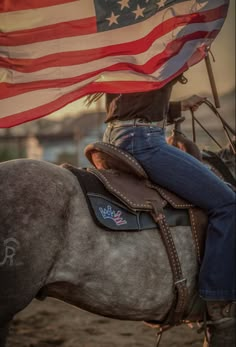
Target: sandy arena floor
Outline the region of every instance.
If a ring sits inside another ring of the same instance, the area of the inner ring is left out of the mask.
[[[27,308],[16,316],[11,329],[7,347],[82,347],[156,347],[156,331],[146,326],[141,322],[132,322],[109,319],[80,310],[74,307],[54,299],[48,299],[43,302],[35,301]],[[163,335],[160,347],[202,347],[203,342],[203,334],[198,334],[196,325],[193,330],[186,326],[183,326],[174,328]]]

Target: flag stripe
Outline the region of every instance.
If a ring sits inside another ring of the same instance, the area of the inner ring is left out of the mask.
[[[163,0],[157,5],[154,0],[146,1],[144,7],[137,12],[139,1],[130,2],[128,8],[122,8],[123,2],[99,0],[61,1],[50,2],[49,6],[43,6],[47,0],[43,0],[39,7],[10,10],[6,13],[0,13],[0,106],[1,112],[0,127],[6,127],[44,116],[89,93],[96,92],[133,92],[160,88],[176,76],[201,60],[206,54],[207,49],[222,27],[228,8],[228,0],[206,0],[199,2],[192,0]],[[19,2],[31,3],[27,0],[20,0]],[[37,6],[33,0],[30,6]],[[2,0],[5,4],[10,0]]]
[[[0,2],[0,13],[6,12],[17,11],[33,9],[57,5],[66,3],[78,1],[79,0],[31,0],[24,2],[26,1],[18,0],[6,0],[8,1],[4,1]]]
[[[77,89],[70,93],[68,93],[49,103],[45,104],[45,103],[40,106],[33,109],[29,109],[20,113],[16,113],[11,116],[7,116],[0,119],[0,128],[7,128],[21,124],[25,122],[37,119],[43,117],[50,112],[54,112],[58,110],[72,102],[75,101],[84,96],[98,92],[113,93],[129,93],[131,89],[135,92],[141,92],[145,89],[146,90],[150,90],[159,89],[167,83],[174,78],[178,76],[188,68],[188,64],[186,62],[181,69],[177,71],[171,76],[164,81],[157,82],[137,81],[120,81],[116,85],[113,80],[112,82],[92,83],[88,84],[82,88]],[[199,56],[199,60],[201,59]]]
[[[213,27],[216,29],[220,29],[222,25],[223,19],[220,19],[214,22],[207,23],[189,24],[183,31],[183,26],[179,26],[181,22],[171,19],[164,23],[166,24],[153,29],[147,36],[139,38],[133,39],[132,42],[128,42],[105,47],[100,47],[92,49],[81,50],[81,44],[78,44],[76,37],[73,42],[66,42],[67,39],[61,40],[59,46],[63,48],[63,52],[60,52],[55,45],[51,43],[49,52],[41,46],[41,58],[27,59],[16,59],[10,57],[14,55],[22,56],[21,51],[14,51],[14,47],[9,48],[5,47],[2,47],[2,58],[0,55],[0,60],[1,66],[11,70],[27,73],[57,66],[61,66],[82,64],[108,56],[112,56],[114,61],[116,55],[138,54],[148,49],[155,41],[155,50],[163,48],[163,42],[164,38],[168,43],[172,38],[173,34],[179,37],[198,30],[204,31],[211,31]],[[34,48],[29,46],[28,55],[34,56]],[[73,55],[68,51],[65,50],[68,45],[73,51]],[[174,28],[174,32],[169,31]],[[159,37],[162,39],[158,41]],[[36,47],[36,52],[38,51]]]
[[[32,10],[19,11],[4,13],[0,13],[0,32],[6,33],[10,32],[36,28],[40,28],[46,26],[59,23],[88,18],[96,16],[93,0],[80,0],[74,2],[64,3],[54,6]]]
[[[96,32],[97,28],[96,17],[92,17],[83,19],[66,22],[45,26],[40,29],[34,29],[18,31],[7,34],[0,34],[0,46],[17,46],[30,44],[43,41],[45,42],[58,39],[83,35],[88,35]]]
[[[0,95],[2,95],[2,99],[13,97],[21,94],[27,92],[51,88],[61,88],[66,87],[90,78],[94,77],[94,80],[98,78],[104,71],[108,72],[115,71],[119,68],[119,75],[124,79],[124,75],[120,71],[126,71],[129,75],[131,69],[136,72],[138,78],[140,81],[140,74],[146,73],[150,75],[150,80],[154,81],[155,76],[160,75],[159,71],[163,70],[164,64],[160,66],[156,62],[157,57],[155,56],[143,65],[136,65],[128,62],[126,63],[119,63],[96,71],[92,71],[86,74],[80,75],[76,77],[46,81],[40,81],[42,80],[27,83],[25,84],[19,83],[14,85],[14,88],[11,88],[11,84],[7,83],[2,83],[0,86]],[[168,50],[165,51],[160,60],[164,60],[164,58],[168,58]],[[12,99],[11,101],[14,105],[15,101],[16,100]],[[179,50],[183,48],[181,45]],[[146,76],[143,80],[147,80]],[[3,110],[3,105],[0,104]],[[180,43],[183,45],[185,44],[182,42]],[[106,80],[108,75],[106,74]],[[196,42],[199,44],[199,41]]]
[[[173,37],[173,32],[164,33],[155,29],[149,35],[134,42],[105,47],[101,50],[100,48],[81,51],[73,51],[73,55],[69,52],[53,54],[36,59],[13,59],[0,57],[0,65],[8,70],[9,77],[12,71],[26,73],[26,79],[28,79],[28,74],[31,73],[60,66],[64,66],[63,74],[66,75],[65,70],[74,66],[73,71],[77,71],[76,66],[94,61],[96,64],[103,58],[109,57],[111,62],[115,60],[124,58],[128,55],[134,55],[136,60],[137,55],[147,51],[153,46],[153,53],[150,49],[150,53],[155,54],[154,50],[160,52],[163,48],[163,39],[166,42],[170,42]],[[212,29],[219,30],[222,25],[222,20],[217,21],[207,25],[203,24],[199,25],[194,24],[189,26],[183,31],[183,27],[175,28],[175,34],[178,34],[178,39],[172,41],[173,43],[178,42],[185,36],[198,32],[199,38],[212,36],[211,31]],[[50,76],[50,71],[47,70],[47,75]],[[13,77],[17,79],[17,72]]]
[[[149,48],[141,49],[142,52],[139,54],[140,45],[136,45],[137,52],[129,52],[129,54],[122,56],[105,57],[102,59],[96,59],[96,63],[92,62],[85,64],[84,66],[79,65],[71,66],[65,65],[63,72],[58,73],[60,66],[45,70],[44,74],[44,78],[42,78],[42,71],[31,73],[14,72],[14,89],[10,87],[13,71],[9,69],[8,73],[9,77],[4,79],[8,80],[0,86],[0,94],[4,98],[21,93],[23,88],[33,88],[37,89],[63,85],[68,85],[80,80],[86,79],[89,74],[94,71],[97,76],[104,71],[128,70],[132,69],[141,73],[152,74],[168,59],[178,54],[186,42],[191,41],[198,47],[201,39],[205,39],[206,35],[210,41],[216,36],[218,32],[216,29],[211,32],[195,31],[181,38],[181,37],[168,43],[165,49],[160,53],[155,55],[155,52],[157,52],[155,43]],[[131,57],[130,54],[135,55],[135,59]],[[143,44],[147,42],[146,39]]]
[[[155,20],[147,20],[144,30],[141,22],[135,25],[133,30],[127,35],[125,28],[115,30],[112,34],[109,32],[92,34],[88,36],[83,36],[78,39],[77,37],[67,38],[59,40],[53,40],[49,42],[41,42],[32,44],[13,47],[3,46],[1,48],[1,56],[6,56],[10,58],[26,58],[29,56],[34,59],[48,55],[62,52],[81,51],[89,52],[89,50],[103,49],[110,46],[112,50],[114,46],[127,43],[133,45],[140,39],[147,36],[151,32],[157,33],[159,38],[159,30],[164,34],[172,30],[176,27],[176,29],[184,23],[182,18],[179,22],[177,16],[176,20],[173,18],[167,20],[158,26]],[[157,31],[155,29],[157,25]]]
[[[37,95],[37,101],[35,101],[38,105],[41,101],[42,105],[49,98],[58,97],[56,96],[72,91],[69,89],[77,89],[82,87],[89,82],[94,81],[103,73],[103,78],[106,82],[106,73],[103,71],[118,71],[127,70],[125,75],[119,73],[113,73],[113,79],[117,81],[120,74],[120,78],[125,78],[126,81],[130,80],[143,81],[147,80],[144,74],[150,74],[155,71],[152,78],[152,83],[156,80],[160,81],[160,83],[165,81],[174,74],[176,70],[178,71],[182,69],[183,65],[183,57],[191,58],[192,46],[194,42],[187,42],[179,53],[168,60],[172,64],[170,69],[167,63],[163,64],[159,69],[156,68],[155,63],[155,57],[150,60],[143,68],[141,72],[140,69],[134,70],[136,69],[131,70],[132,64],[127,66],[124,64],[117,64],[108,68],[87,74],[83,76],[79,76],[77,81],[67,87],[62,81],[57,82],[54,86],[50,86],[51,89],[40,89],[36,90],[35,84],[30,92],[27,89],[27,93],[12,97],[9,97],[0,101],[0,106],[2,117],[4,117],[16,112],[17,110],[21,110],[22,113],[30,107],[28,100],[34,99]],[[198,51],[198,55],[202,56],[206,54],[204,49]],[[195,43],[195,44],[199,45],[199,38]],[[100,83],[100,80],[96,81]]]
[[[96,17],[87,17],[89,18],[66,22],[45,26],[39,29],[29,29],[0,35],[0,46],[14,46],[14,50],[15,46],[26,45],[39,42],[46,42],[51,40],[55,40],[68,37],[72,37],[80,35],[88,35],[96,32]],[[207,15],[208,22],[214,21],[220,18],[224,18],[227,10],[227,6],[223,5],[217,8],[206,10],[204,12],[200,12],[196,14],[188,14],[168,19],[163,22],[159,18],[158,14],[147,20],[145,24],[145,33],[138,33],[145,35],[150,28],[149,26],[146,27],[148,21],[159,30],[165,30],[160,27],[165,26],[167,31],[169,26],[173,25],[178,26],[189,23],[203,23]],[[125,27],[115,31],[120,33],[112,33],[112,40],[113,44],[120,43],[122,32],[126,31]],[[90,46],[94,44],[92,40],[92,43],[87,42]],[[101,36],[105,34],[98,34],[97,41],[100,35]],[[139,22],[137,25],[141,26],[143,24]],[[109,31],[106,35],[111,35]],[[138,32],[136,32],[137,36]]]

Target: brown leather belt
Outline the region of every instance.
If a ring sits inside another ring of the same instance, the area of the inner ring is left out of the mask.
[[[163,119],[160,121],[155,121],[151,122],[141,118],[136,118],[138,119],[126,120],[115,120],[108,123],[108,126],[113,126],[117,127],[122,126],[142,126],[157,127],[164,128],[165,124],[165,120]]]

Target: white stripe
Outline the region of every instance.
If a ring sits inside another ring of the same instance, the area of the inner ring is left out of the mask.
[[[12,70],[12,69],[0,69],[0,81],[14,84],[15,83],[25,83],[44,80],[50,80],[71,78],[100,69],[102,69],[117,63],[124,62],[139,65],[143,65],[152,57],[157,55],[165,50],[166,44],[171,43],[174,37],[182,38],[181,37],[195,32],[199,29],[208,31],[212,31],[214,29],[220,29],[222,25],[222,19],[214,22],[204,24],[199,27],[199,24],[192,24],[185,27],[180,27],[173,32],[171,32],[154,41],[148,50],[139,54],[130,56],[128,55],[123,55],[111,56],[96,60],[88,63],[69,66],[55,67],[45,69],[30,73],[24,73]]]
[[[4,46],[0,47],[0,56],[12,58],[29,58],[33,59],[56,53],[75,51],[79,50],[80,51],[120,44],[130,42],[141,39],[152,31],[155,27],[163,22],[163,18],[157,13],[155,16],[148,18],[145,22],[141,22],[128,27],[121,28],[111,31],[100,32],[88,35],[83,35],[79,37],[71,37],[47,41],[39,42],[31,44],[18,46]],[[173,17],[170,13],[169,17],[164,19],[166,19]]]
[[[73,85],[68,87],[62,88],[53,88],[34,91],[29,92],[24,94],[9,98],[0,101],[1,116],[0,117],[1,118],[14,114],[26,111],[46,104],[58,99],[62,96],[74,91],[94,81],[95,77],[87,80]]]
[[[157,15],[152,17],[143,22],[138,23],[129,27],[130,28],[125,27],[112,31],[100,32],[88,35],[83,35],[79,37],[71,37],[47,41],[39,42],[31,44],[18,46],[4,46],[0,47],[0,56],[12,58],[28,58],[33,59],[56,53],[87,50],[96,48],[100,48],[130,42],[141,39],[153,30],[156,26],[162,22],[161,17]]]
[[[76,20],[82,19],[95,16],[94,0],[79,0],[74,2],[42,8],[8,12],[6,13],[0,13],[0,32],[9,32],[36,28],[59,23]],[[22,1],[20,0],[14,0],[17,1]]]
[[[147,35],[158,25],[163,21],[157,14],[155,17],[150,18],[144,22],[136,23],[138,24],[131,26],[128,31],[127,28],[123,28],[116,30],[112,34],[108,31],[89,35],[89,37],[85,36],[64,38],[55,40],[40,42],[32,44],[19,46],[4,46],[0,47],[0,56],[4,58],[21,59],[34,59],[49,55],[58,53],[80,51],[116,45],[135,41],[141,39]],[[187,28],[193,26],[198,30],[203,30],[210,31],[214,24],[219,28],[223,25],[224,19],[219,19],[218,21],[183,25]],[[174,35],[182,29],[182,27],[177,27],[173,33]]]
[[[151,82],[164,81],[178,71],[183,65],[192,55],[196,48],[205,43],[205,40],[200,41],[196,39],[195,41],[187,42],[179,54],[170,59],[159,69],[151,76],[136,73],[132,71],[109,73],[105,73],[101,75],[65,88],[55,88],[33,91],[5,99],[0,101],[1,117],[5,117],[17,113],[23,112],[39,106],[44,105],[66,94],[76,90],[95,80],[98,82],[117,81],[147,81]]]
[[[182,50],[180,51],[178,55],[173,57],[170,59],[151,75],[138,74],[138,73],[131,71],[105,72],[104,74],[100,75],[99,82],[119,82],[126,81],[161,82],[166,80],[173,75],[182,68],[185,63],[189,61],[196,49],[201,46],[205,45],[205,40],[199,41],[201,40],[193,40],[193,41],[186,43]]]

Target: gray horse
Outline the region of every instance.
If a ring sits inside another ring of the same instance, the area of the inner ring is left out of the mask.
[[[84,195],[76,178],[71,172],[50,163],[32,160],[14,160],[0,164],[0,303],[0,347],[5,346],[7,328],[16,313],[22,310],[42,291],[47,296],[54,297],[88,311],[111,318],[141,321],[163,321],[170,309],[174,299],[173,278],[167,255],[158,230],[147,230],[135,232],[115,232],[103,230],[96,226],[91,218]],[[171,229],[189,291],[189,303],[185,318],[195,320],[202,317],[202,308],[193,313],[193,307],[199,299],[197,295],[197,285],[198,265],[190,228],[179,226]]]

